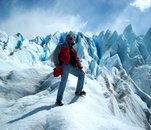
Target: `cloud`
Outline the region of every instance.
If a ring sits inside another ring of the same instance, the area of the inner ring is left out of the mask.
[[[149,10],[144,12],[143,10],[143,12],[138,10],[139,9],[133,8],[133,7],[129,5],[130,6],[128,6],[122,11],[121,11],[120,15],[116,17],[116,19],[111,22],[108,26],[110,26],[110,28],[113,32],[113,30],[117,30],[119,34],[120,33],[124,33],[123,32],[127,25],[131,24],[133,28],[134,33],[136,33],[138,35],[144,34],[149,30],[147,29],[151,28],[151,19],[150,15],[151,11]]]
[[[31,39],[39,35],[44,37],[49,34],[53,34],[58,31],[62,32],[75,31],[83,31],[87,24],[87,21],[83,21],[80,15],[75,14],[75,15],[68,14],[64,15],[61,13],[52,12],[54,11],[51,9],[47,10],[43,10],[36,8],[33,9],[29,11],[28,10],[26,11],[16,7],[12,10],[11,16],[6,20],[1,22],[0,25],[1,29],[7,33],[9,32],[10,35],[13,35],[19,32],[22,33],[25,38],[30,39]]]
[[[0,19],[0,29],[4,31],[10,35],[13,35],[19,32],[27,39],[31,39],[37,36],[41,36],[45,37],[46,35],[53,34],[58,31],[61,32],[65,32],[72,31],[79,32],[79,31],[89,35],[95,34],[99,34],[101,31],[109,29],[112,31],[117,30],[120,34],[128,24],[132,24],[135,29],[136,26],[136,31],[143,34],[150,26],[151,20],[150,14],[150,10],[144,11],[143,12],[134,7],[136,1],[130,4],[130,0],[123,0],[117,3],[113,0],[105,1],[107,0],[93,0],[95,1],[87,0],[83,0],[79,2],[75,2],[75,0],[51,0],[53,1],[48,0],[42,1],[44,0],[35,1],[37,0],[31,0],[30,2],[26,0],[12,0],[10,5],[7,9],[0,8],[0,14],[4,14],[2,15],[7,17]],[[3,1],[3,7],[7,3],[5,0],[0,0]],[[9,12],[9,16],[7,13],[4,12]]]
[[[72,30],[73,31],[78,31],[83,32],[89,34],[96,33],[96,30],[102,31],[102,29],[110,28],[110,27],[108,23],[114,19],[128,3],[126,2],[130,0],[123,0],[122,2],[118,2],[118,3],[112,0],[107,1],[105,0],[97,0],[93,1],[89,0],[83,0],[79,2],[75,2],[75,0],[52,0],[53,2],[48,1],[50,0],[42,1],[44,0],[39,0],[38,2],[35,0],[31,0],[31,2],[23,0],[22,1],[16,0],[12,0],[11,7],[9,12],[10,12],[9,18],[4,20],[0,20],[0,29],[2,29],[5,31],[11,33],[9,34],[14,34],[18,32],[22,33],[25,37],[30,38],[32,38],[38,35],[44,36],[57,31],[64,32]]]
[[[141,11],[145,11],[143,10],[147,9],[151,7],[151,0],[136,0],[132,3],[130,3],[131,6],[138,7]]]

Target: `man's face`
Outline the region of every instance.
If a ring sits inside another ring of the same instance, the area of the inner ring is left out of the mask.
[[[73,43],[73,40],[69,40],[69,38],[67,41],[69,45]]]
[[[69,46],[72,46],[73,42],[73,38],[67,38],[67,42]]]

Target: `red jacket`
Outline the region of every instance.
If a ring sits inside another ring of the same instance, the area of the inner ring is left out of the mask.
[[[70,58],[70,49],[68,48],[62,47],[60,53],[59,57],[60,61],[67,65],[69,64]],[[75,55],[76,63],[76,67],[81,68],[81,64],[79,62],[78,56],[76,50],[73,48],[72,48]]]
[[[53,56],[54,60],[54,64],[59,64],[59,60],[60,61],[65,64],[68,65],[70,60],[70,50],[68,46],[67,47],[67,43],[63,43],[65,44],[59,45],[57,46],[54,52]],[[76,68],[77,67],[81,69],[82,67],[79,60],[76,50],[73,48],[72,49],[75,55],[76,64]]]

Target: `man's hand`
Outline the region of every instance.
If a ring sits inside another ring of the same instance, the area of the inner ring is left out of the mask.
[[[58,76],[62,75],[62,70],[61,66],[57,65],[54,65],[57,67],[55,67],[53,72],[54,76],[54,77],[58,77]]]
[[[84,68],[81,66],[78,68],[81,70]]]
[[[61,65],[60,67],[57,63],[55,66],[56,66],[56,70],[60,70],[61,69]]]
[[[85,72],[83,70],[83,67],[81,66],[79,67],[80,71],[82,71],[84,74]]]

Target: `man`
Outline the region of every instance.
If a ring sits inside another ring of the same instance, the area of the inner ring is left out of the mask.
[[[76,50],[73,47],[74,43],[73,42],[73,37],[69,34],[68,34],[64,43],[62,44],[58,44],[58,45],[54,51],[53,56],[54,63],[56,67],[55,69],[59,71],[62,70],[61,79],[61,81],[58,90],[56,102],[56,105],[62,106],[63,105],[62,101],[63,97],[63,95],[65,88],[69,73],[73,74],[74,76],[78,77],[78,81],[75,94],[78,96],[82,96],[87,94],[86,93],[85,91],[82,91],[84,83],[85,74],[82,69],[82,67],[79,60]]]

